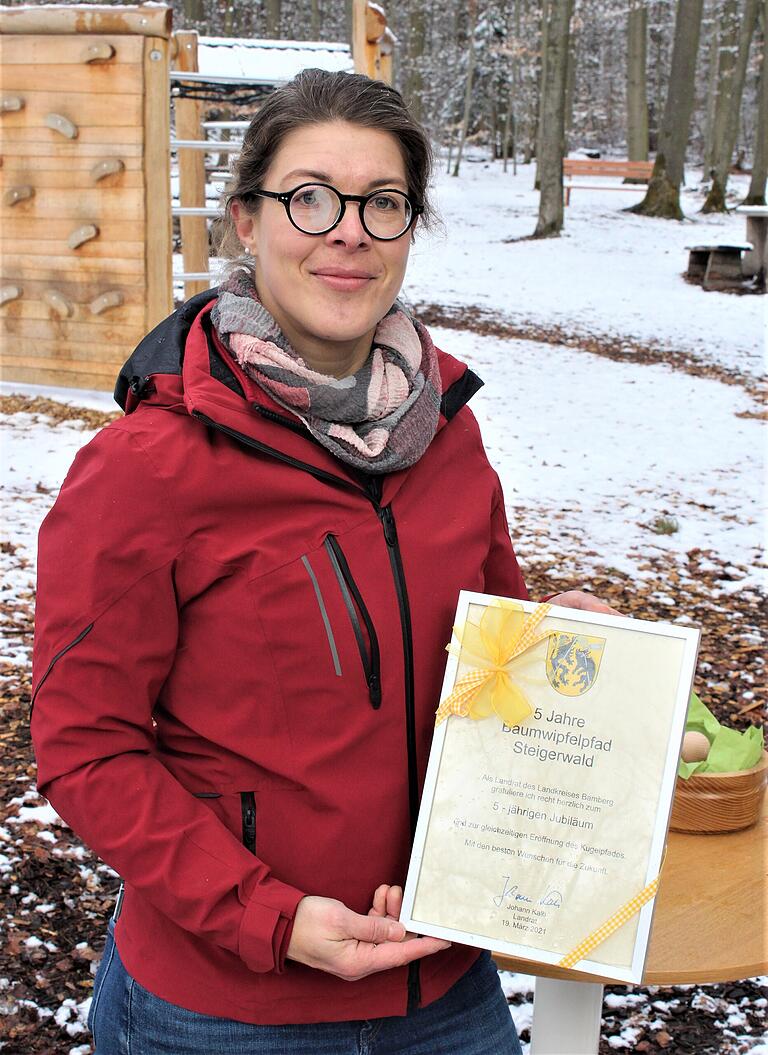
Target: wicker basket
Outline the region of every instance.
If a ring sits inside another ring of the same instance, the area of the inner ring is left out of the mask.
[[[728,773],[695,774],[687,780],[677,779],[669,829],[675,831],[693,833],[717,833],[735,831],[749,827],[758,820],[768,777],[768,752],[764,752],[762,759],[755,767],[744,771]]]

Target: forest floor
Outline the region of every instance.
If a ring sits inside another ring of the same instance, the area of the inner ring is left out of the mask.
[[[743,232],[736,216],[671,225],[625,214],[612,195],[574,193],[563,239],[543,243],[511,242],[536,224],[529,172],[501,179],[500,168],[475,161],[460,180],[439,179],[439,203],[449,233],[415,252],[407,292],[441,347],[469,363],[487,383],[472,401],[491,460],[502,478],[513,539],[532,597],[584,585],[630,616],[688,622],[703,629],[695,688],[720,721],[741,728],[764,719],[767,701],[765,608],[766,570],[760,481],[765,479],[765,411],[762,403],[761,328],[766,298],[706,294],[683,283],[684,244],[713,231],[732,238]],[[107,395],[0,384],[0,435],[4,452],[4,524],[0,540],[0,621],[5,643],[0,691],[0,1049],[4,1055],[87,1055],[91,1050],[85,1024],[94,974],[119,879],[91,853],[36,792],[28,723],[36,532],[77,449],[117,413]],[[600,1052],[768,1055],[766,977],[718,985],[659,987],[608,986],[605,997]],[[525,1048],[530,1040],[534,978],[502,973],[502,983]],[[755,906],[755,927],[765,927],[760,906]]]

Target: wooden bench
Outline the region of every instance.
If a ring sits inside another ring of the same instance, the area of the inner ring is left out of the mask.
[[[690,253],[686,277],[692,282],[702,285],[705,290],[720,290],[738,288],[741,284],[744,277],[742,266],[742,254],[752,249],[752,243],[745,243],[698,245],[686,247]]]
[[[563,163],[563,175],[570,180],[575,176],[611,176],[639,180],[639,183],[602,185],[575,184],[571,181],[565,185],[565,205],[569,206],[572,189],[634,191],[645,188],[653,170],[653,162],[564,158]]]

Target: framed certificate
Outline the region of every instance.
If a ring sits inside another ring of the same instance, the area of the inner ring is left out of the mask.
[[[631,982],[641,982],[700,633],[692,628],[461,592],[456,619],[456,641],[451,645],[400,919],[409,930],[540,962]]]

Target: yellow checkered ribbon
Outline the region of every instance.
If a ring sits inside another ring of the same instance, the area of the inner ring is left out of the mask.
[[[629,900],[601,925],[585,938],[570,952],[557,963],[558,968],[573,968],[576,963],[583,959],[596,947],[627,922],[648,902],[656,895],[660,878],[658,874],[645,888]]]
[[[440,705],[436,713],[436,726],[452,714],[477,720],[495,714],[511,727],[529,717],[533,710],[519,685],[513,681],[509,667],[519,657],[550,636],[554,631],[539,632],[538,628],[551,609],[549,604],[539,605],[527,616],[520,604],[499,599],[486,607],[478,625],[467,620],[461,630],[453,629],[461,644],[459,656],[471,669],[459,678],[452,691]],[[457,648],[452,644],[447,649],[456,655]]]

